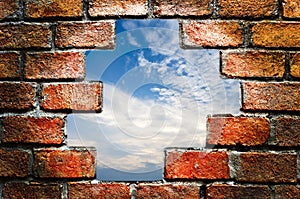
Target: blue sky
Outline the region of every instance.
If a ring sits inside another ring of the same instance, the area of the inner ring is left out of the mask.
[[[206,135],[206,118],[208,114],[238,114],[240,106],[239,81],[222,79],[219,73],[219,51],[202,49],[184,50],[179,47],[179,31],[177,20],[118,20],[116,26],[116,50],[94,50],[86,53],[86,80],[101,80],[104,84],[104,108],[102,114],[73,114],[69,116],[67,129],[69,145],[93,146],[97,147],[97,160],[98,170],[97,179],[107,181],[149,181],[162,179],[164,148],[169,147],[204,147]]]

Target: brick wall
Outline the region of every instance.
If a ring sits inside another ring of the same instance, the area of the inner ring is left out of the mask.
[[[2,198],[128,198],[132,195],[138,198],[300,198],[299,180],[300,112],[300,33],[300,0],[183,0],[179,1],[171,0],[120,0],[114,1],[88,0],[53,0],[49,1],[27,0],[2,0],[0,4],[0,137],[0,191]],[[243,116],[209,116],[207,122],[207,148],[201,150],[193,149],[166,149],[165,154],[164,181],[132,184],[126,183],[103,183],[95,181],[95,148],[78,148],[65,145],[65,131],[66,115],[71,112],[102,112],[102,82],[84,82],[85,68],[84,52],[89,49],[110,49],[115,47],[115,20],[119,18],[179,18],[181,33],[181,44],[183,48],[211,48],[220,49],[221,76],[241,79],[242,106]]]

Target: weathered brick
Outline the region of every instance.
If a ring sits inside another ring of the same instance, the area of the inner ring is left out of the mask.
[[[83,79],[85,75],[85,56],[83,52],[56,52],[52,53],[26,53],[26,62],[24,68],[25,78],[34,80],[37,79]]]
[[[256,18],[274,16],[277,14],[277,0],[241,0],[220,0],[219,3],[220,8],[219,13],[221,17],[235,17],[240,18],[249,17]]]
[[[25,116],[12,116],[8,117],[4,117],[2,123],[3,121],[2,138],[2,143],[26,143],[49,144],[62,144],[64,140],[64,120],[61,118],[55,117],[57,118],[47,118],[49,117],[36,118]]]
[[[29,83],[21,82],[23,83],[15,82],[4,82],[0,83],[0,110],[5,110],[3,111],[12,110],[26,110],[32,108],[35,104],[35,95],[36,97],[35,90],[35,84],[33,83]]]
[[[121,199],[130,199],[130,188],[128,184],[124,184],[112,183],[114,184],[102,183],[94,184],[75,182],[70,182],[68,188],[68,198],[71,199],[77,199],[96,198],[100,198]]]
[[[12,52],[14,53],[0,53],[0,79],[6,79],[12,78],[12,79],[16,78],[20,78],[20,71],[19,67],[20,63],[20,54],[18,53]]]
[[[208,180],[217,179],[229,179],[228,154],[224,151],[215,151],[217,152],[209,151],[187,151],[183,152],[177,151],[171,151],[167,153],[165,167],[165,172],[164,174],[166,179],[191,179],[189,180],[198,179],[210,179]]]
[[[64,149],[49,148],[45,149],[35,149],[34,152],[34,167],[33,165],[34,176],[40,178],[95,178],[95,166],[96,158],[95,160],[96,153],[95,148],[74,148]]]
[[[255,23],[252,28],[252,41],[254,46],[267,47],[277,48],[284,47],[288,48],[291,47],[300,47],[300,34],[298,34],[298,32],[300,28],[300,23],[296,22],[258,22],[260,23]]]
[[[78,17],[82,16],[83,8],[82,0],[66,0],[62,1],[58,0],[45,1],[35,0],[25,0],[25,13],[26,17],[33,18],[57,17]]]
[[[0,27],[0,49],[9,49],[32,48],[50,48],[51,46],[51,42],[52,34],[50,30],[50,26],[47,24],[42,24],[36,23],[32,24],[28,23],[15,23],[13,24],[1,24]]]
[[[282,146],[300,146],[300,118],[296,117],[280,117],[275,119],[273,124],[274,126],[274,131],[275,141],[277,145]]]
[[[250,82],[246,82],[242,84],[243,96],[243,102],[242,106],[244,110],[263,110],[284,111],[300,111],[300,83],[270,83]]]
[[[238,165],[234,165],[235,169],[236,168],[234,176],[237,181],[245,182],[266,183],[270,182],[274,183],[278,183],[297,182],[297,155],[292,153],[285,153],[279,154],[259,152],[244,152],[237,155],[239,160]]]
[[[18,16],[19,4],[20,3],[16,0],[3,0],[5,1],[0,1],[0,11],[1,9],[0,16],[0,20],[10,18],[14,18]]]
[[[84,23],[80,22],[74,23],[76,22],[69,22],[59,23],[57,27],[57,35],[55,43],[57,47],[62,48],[70,48],[74,47],[85,48],[105,48],[107,49],[114,48],[115,42],[115,32],[114,28],[115,26],[113,22],[107,21],[103,21],[101,22],[88,22]]]
[[[275,186],[275,199],[293,199],[300,198],[300,188],[296,186],[290,185],[281,185],[283,186],[277,185],[279,186]]]
[[[279,77],[277,78],[283,77],[285,70],[285,54],[281,52],[276,52],[254,51],[222,51],[222,73],[229,77]]]
[[[94,17],[101,16],[127,16],[125,15],[133,16],[146,15],[148,12],[148,1],[146,0],[121,0],[123,1],[109,0],[104,1],[102,0],[90,0],[89,5],[89,9],[88,11],[90,16]]]
[[[29,167],[30,155],[28,151],[17,149],[7,149],[1,148],[0,151],[0,177],[25,177],[29,175]]]
[[[42,100],[41,105],[43,109],[50,111],[58,111],[60,110],[69,111],[73,110],[78,111],[90,111],[101,112],[102,104],[102,82],[86,82],[84,83],[61,83],[57,84],[45,83],[43,84],[42,93]]]
[[[184,47],[219,47],[217,46],[224,47],[236,47],[242,45],[244,40],[242,30],[242,28],[238,22],[228,21],[184,21],[182,24],[182,31],[183,43]]]
[[[283,5],[283,16],[289,18],[299,18],[300,16],[300,7],[299,0],[284,0]]]
[[[208,15],[212,14],[213,10],[211,2],[211,0],[204,0],[200,1],[196,0],[184,0],[180,1],[170,0],[153,0],[152,3],[154,11],[154,15],[159,16],[172,16],[176,15],[183,16],[199,16]]]
[[[268,118],[248,117],[208,117],[208,130],[207,143],[214,145],[234,145],[239,144],[247,146],[261,145],[265,143],[268,139],[270,132],[270,124]]]
[[[32,199],[36,198],[36,199],[40,198],[47,199],[58,199],[62,197],[62,186],[58,184],[46,183],[48,184],[43,184],[32,182],[10,182],[6,184],[5,185],[3,191],[3,199],[13,199],[28,198]]]
[[[206,191],[206,199],[227,198],[232,198],[237,199],[241,198],[246,199],[254,199],[252,198],[259,199],[271,199],[271,197],[270,190],[268,186],[253,186],[237,185],[217,184],[213,184],[209,186],[208,187]]]
[[[137,186],[137,190],[136,197],[137,199],[164,198],[178,198],[191,199],[195,199],[199,198],[200,199],[199,190],[199,186],[191,185],[176,185],[156,184],[140,184]]]
[[[292,53],[290,59],[290,73],[293,77],[300,78],[300,53]]]

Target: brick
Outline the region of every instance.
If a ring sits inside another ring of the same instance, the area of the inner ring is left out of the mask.
[[[237,199],[241,198],[246,199],[254,199],[252,198],[259,199],[271,199],[271,196],[270,191],[268,186],[253,186],[237,185],[217,184],[213,184],[209,186],[208,187],[206,191],[206,199],[224,198],[233,198]]]
[[[66,0],[62,1],[58,0],[45,1],[33,0],[25,0],[25,13],[26,17],[31,18],[35,18],[56,17],[78,17],[82,16],[83,8],[82,0]]]
[[[137,199],[159,198],[178,198],[191,199],[195,199],[199,198],[200,199],[199,190],[200,190],[199,186],[191,185],[171,185],[157,184],[153,185],[149,184],[139,184],[136,189],[137,189],[136,196]]]
[[[182,25],[183,43],[184,47],[234,47],[241,46],[244,40],[242,30],[242,28],[238,22],[226,21],[185,21]]]
[[[214,152],[212,151],[187,151],[183,152],[177,151],[171,151],[167,153],[165,167],[165,172],[164,174],[166,179],[188,179],[192,180],[197,179],[205,179],[209,180],[216,179],[229,179],[228,155],[227,152],[221,151]]]
[[[15,0],[7,0],[3,1],[0,1],[0,11],[1,9],[0,16],[0,20],[12,18],[16,18],[18,15],[19,6],[19,2]]]
[[[285,70],[285,54],[281,52],[274,52],[252,51],[222,51],[222,73],[228,77],[242,77],[240,78],[249,77],[268,77],[272,78],[274,77],[278,78],[282,78],[284,74]]]
[[[211,0],[204,0],[200,1],[196,0],[185,0],[181,1],[169,0],[168,1],[162,0],[155,0],[151,2],[154,10],[154,15],[159,16],[188,16],[198,16],[211,15],[213,11],[213,6],[212,8]]]
[[[83,52],[56,52],[52,53],[26,53],[26,62],[24,68],[25,78],[33,80],[40,79],[83,79],[85,75],[85,56]]]
[[[300,118],[296,117],[280,117],[276,119],[275,119],[273,124],[274,128],[274,132],[276,144],[279,146],[300,146]]]
[[[300,78],[300,53],[293,53],[292,55],[291,53],[290,62],[290,73],[293,77]]]
[[[121,199],[130,199],[130,188],[128,184],[124,184],[114,183],[113,184],[103,183],[94,184],[75,182],[70,182],[68,188],[68,198],[71,199],[77,199],[96,198],[100,198]]]
[[[297,182],[297,155],[292,153],[285,153],[279,154],[259,152],[247,152],[239,154],[239,164],[234,166],[237,168],[235,171],[235,180],[243,182],[268,183],[270,182],[275,183],[285,183],[289,182],[292,183]]]
[[[51,44],[52,34],[50,30],[50,26],[47,24],[42,24],[36,23],[32,24],[28,23],[16,23],[12,24],[1,24],[0,27],[0,49],[9,49],[32,48],[50,48]]]
[[[54,184],[48,183],[46,184],[42,184],[34,182],[10,182],[6,184],[5,185],[3,191],[3,199],[8,199],[33,198],[53,199],[55,198],[57,199],[62,197],[62,186],[58,184]]]
[[[300,198],[300,188],[296,186],[290,185],[277,185],[279,186],[275,186],[275,199],[291,199]]]
[[[0,79],[15,79],[20,78],[20,68],[19,70],[20,62],[20,54],[18,53],[12,52],[14,53],[0,53]]]
[[[80,22],[74,23],[76,22],[68,23],[70,22],[59,23],[57,27],[57,34],[55,43],[57,47],[62,48],[70,48],[74,47],[83,48],[104,48],[109,49],[114,48],[115,42],[115,33],[114,28],[115,26],[113,22],[105,21],[103,22],[88,22],[84,23]]]
[[[242,83],[243,97],[242,108],[245,110],[252,110],[281,111],[300,111],[300,83],[268,83],[250,82],[246,82]]]
[[[299,0],[284,0],[283,5],[283,16],[289,18],[300,18],[300,7]]]
[[[207,143],[213,145],[235,145],[240,144],[246,146],[250,146],[261,145],[267,142],[270,132],[270,124],[268,118],[250,117],[208,117],[208,130]]]
[[[34,152],[34,167],[33,165],[34,176],[40,178],[95,178],[95,171],[96,153],[95,148],[74,148],[64,149],[48,148],[46,149],[35,149]]]
[[[35,104],[35,95],[36,97],[35,90],[35,86],[37,86],[33,83],[29,83],[21,82],[23,83],[15,82],[3,82],[1,83],[0,84],[0,100],[1,98],[0,105],[0,110],[8,111],[9,110],[27,110],[32,108]]]
[[[2,143],[25,143],[46,144],[62,144],[64,140],[64,120],[58,117],[54,118],[45,117],[37,118],[25,116],[12,116],[8,117],[4,117],[2,123],[3,123],[2,136]]]
[[[107,1],[99,0],[90,0],[88,14],[93,17],[102,16],[137,16],[146,15],[148,12],[148,1],[146,0],[121,0],[123,1],[115,0],[105,0]]]
[[[0,177],[15,177],[20,178],[25,177],[29,175],[29,167],[30,155],[28,151],[17,149],[7,149],[1,148],[0,151]]]
[[[252,30],[252,41],[254,46],[264,47],[268,47],[277,48],[284,47],[288,48],[293,47],[300,47],[300,34],[299,36],[298,31],[300,28],[300,23],[294,22],[261,22],[253,25]]]
[[[86,82],[84,83],[55,83],[57,84],[45,83],[43,84],[42,93],[42,100],[41,105],[44,110],[53,111],[61,111],[59,110],[68,111],[72,111],[70,110],[79,111],[90,111],[101,112],[102,104],[102,82]]]
[[[244,1],[238,0],[220,0],[219,3],[219,15],[222,17],[235,17],[240,18],[249,17],[253,18],[268,17],[277,15],[277,0],[243,0]]]

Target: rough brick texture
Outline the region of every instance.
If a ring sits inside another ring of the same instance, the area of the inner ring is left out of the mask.
[[[193,21],[187,22],[189,21],[183,21],[182,25],[183,47],[214,47],[218,46],[223,47],[228,47],[226,46],[235,47],[243,45],[244,40],[241,27],[239,23],[234,21]]]
[[[255,23],[252,28],[252,41],[254,46],[265,47],[279,48],[282,47],[286,48],[295,47],[300,47],[300,34],[298,34],[298,30],[300,29],[300,23],[294,22],[262,22],[260,23]]]
[[[154,15],[159,16],[172,16],[176,15],[181,16],[199,16],[208,15],[212,14],[213,10],[212,7],[211,0],[204,0],[200,1],[196,0],[184,0],[180,1],[172,0],[154,0],[152,1],[154,10]]]
[[[252,117],[208,117],[208,130],[207,143],[213,145],[234,145],[239,144],[243,145],[248,146],[262,145],[268,140],[270,132],[270,125],[268,119],[264,118]]]
[[[251,82],[247,82],[242,84],[243,94],[243,106],[242,104],[244,110],[264,110],[269,111],[267,110],[280,111],[300,111],[300,83],[265,83]]]
[[[300,78],[300,53],[293,53],[292,55],[291,53],[290,62],[290,73],[293,77]]]
[[[0,84],[0,97],[1,101],[0,102],[0,111],[17,110],[27,110],[31,108],[35,105],[35,95],[36,97],[35,90],[35,84],[31,83],[27,83],[21,82],[23,83],[15,82],[3,82],[1,83]]]
[[[73,183],[69,183],[68,190],[68,198],[71,199],[77,199],[96,198],[100,198],[121,199],[129,199],[130,197],[130,188],[128,184],[119,184],[115,183],[113,184],[103,183],[93,184],[85,183],[75,182]]]
[[[25,13],[27,17],[32,18],[54,17],[78,17],[82,16],[83,7],[82,0],[66,0],[62,1],[58,0],[45,1],[33,0],[35,1],[29,0],[25,0],[25,4],[26,8]]]
[[[282,78],[284,74],[285,70],[285,54],[281,52],[277,52],[255,51],[222,51],[222,73],[228,77],[240,77],[245,78],[249,77],[253,78],[258,77],[271,77]]]
[[[56,199],[61,198],[62,194],[62,185],[58,184],[43,184],[32,182],[12,182],[5,184],[2,195],[4,199],[18,199],[22,198],[35,199],[33,198],[39,199],[37,198],[44,199]]]
[[[0,20],[11,18],[14,18],[18,16],[18,14],[19,6],[18,1],[14,0],[4,0],[0,2],[0,11],[1,9],[0,16]]]
[[[62,144],[64,140],[64,120],[61,118],[55,117],[57,118],[50,118],[46,117],[36,118],[25,116],[12,116],[8,117],[4,117],[2,123],[3,123],[2,136],[2,143],[25,143],[48,144]]]
[[[209,151],[187,151],[183,152],[177,151],[171,151],[167,153],[165,167],[165,172],[164,174],[166,179],[188,179],[192,180],[199,179],[228,179],[229,177],[228,156],[227,152],[221,151],[215,151],[217,152]]]
[[[0,79],[13,79],[20,78],[21,74],[20,73],[20,54],[18,53],[12,52],[14,53],[0,53]]]
[[[283,7],[283,16],[289,18],[300,18],[300,7],[299,0],[284,0]]]
[[[295,186],[291,185],[284,185],[280,186],[275,186],[275,199],[291,199],[300,198],[300,187]]]
[[[95,178],[95,159],[96,153],[94,148],[81,148],[59,149],[50,148],[46,149],[34,149],[34,175],[39,178]]]
[[[57,34],[55,43],[57,47],[62,48],[70,48],[74,47],[85,48],[106,48],[106,49],[114,47],[114,23],[106,21],[102,22],[88,22],[84,23],[82,22],[75,23],[77,22],[69,22],[59,23],[57,27]]]
[[[27,151],[19,149],[14,149],[0,148],[0,177],[9,177],[13,178],[17,177],[18,178],[25,177],[29,175],[30,153]]]
[[[274,120],[274,129],[275,143],[280,146],[300,146],[300,118],[296,117],[279,117]]]
[[[39,79],[83,79],[85,75],[84,67],[85,61],[84,52],[56,52],[54,53],[30,53],[26,54],[26,61],[24,71],[25,75],[24,75],[26,79],[34,80]]]

